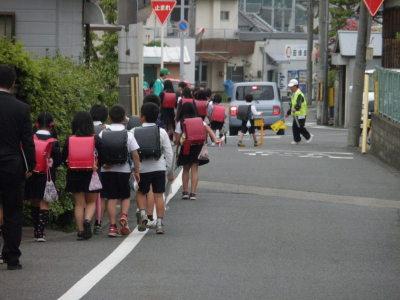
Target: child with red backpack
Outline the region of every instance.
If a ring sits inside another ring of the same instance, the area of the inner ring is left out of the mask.
[[[196,194],[198,182],[198,166],[208,163],[208,160],[198,159],[203,149],[208,134],[214,143],[220,143],[209,126],[207,126],[201,118],[196,116],[196,113],[194,105],[190,103],[186,103],[182,105],[175,131],[175,141],[181,146],[177,162],[178,166],[183,166],[183,172],[182,176],[183,184],[182,200],[196,200]],[[191,175],[191,191],[189,194],[189,175]]]
[[[204,120],[207,115],[207,108],[209,103],[208,100],[208,95],[206,91],[207,90],[200,90],[196,93],[195,98],[195,105],[198,117],[200,117]]]
[[[177,99],[176,94],[174,91],[172,81],[168,80],[164,80],[164,91],[160,94],[161,104],[161,120],[163,124],[165,129],[172,140],[174,129],[175,131],[175,109],[177,106]]]
[[[66,181],[66,191],[72,193],[75,203],[74,211],[76,224],[78,229],[77,236],[77,240],[86,240],[92,238],[91,221],[95,213],[96,205],[96,201],[99,195],[101,188],[98,184],[93,187],[91,186],[92,180],[97,173],[97,151],[99,144],[95,136],[93,121],[90,114],[82,111],[75,114],[72,123],[72,135],[68,137],[62,154],[63,160],[68,166]]]
[[[54,121],[52,115],[47,112],[42,112],[37,118],[35,125],[36,132],[33,137],[35,147],[36,165],[34,170],[32,176],[27,179],[25,187],[25,198],[31,201],[32,205],[31,213],[34,232],[34,237],[37,242],[46,242],[45,229],[49,221],[49,203],[44,200],[44,196],[46,183],[50,176],[54,183],[56,179],[56,170],[61,163],[61,153],[59,143],[56,138],[57,136],[54,129]]]
[[[222,136],[222,131],[223,129],[226,116],[225,108],[222,104],[221,106],[222,98],[219,94],[215,94],[213,98],[209,105],[208,114],[208,118],[210,121],[210,126],[214,133],[218,133],[216,132],[219,131],[219,138],[223,137]]]

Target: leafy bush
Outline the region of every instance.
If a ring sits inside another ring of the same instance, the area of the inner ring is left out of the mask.
[[[78,111],[87,110],[95,103],[102,103],[110,107],[117,102],[118,98],[115,62],[108,64],[100,61],[89,66],[77,64],[72,60],[59,55],[53,58],[43,58],[33,59],[31,55],[25,51],[21,43],[13,43],[5,39],[0,39],[0,62],[16,66],[18,78],[16,94],[18,98],[31,105],[32,116],[33,120],[40,112],[45,111],[52,113],[55,119],[59,140],[63,144],[67,135],[70,134],[70,124],[74,114]],[[62,193],[59,201],[51,205],[52,218],[57,219],[64,214],[69,214],[73,208],[73,204],[70,194]],[[60,191],[64,191],[65,183],[65,168],[61,167],[58,173],[57,184]]]

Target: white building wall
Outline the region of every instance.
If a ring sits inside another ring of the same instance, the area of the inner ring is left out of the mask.
[[[234,38],[235,34],[238,29],[238,0],[198,0],[196,6],[196,32],[201,28],[205,28],[205,32],[203,38]],[[221,11],[229,11],[229,20],[225,21],[221,21]]]
[[[84,43],[83,38],[82,15],[82,0],[0,0],[0,12],[11,12],[15,13],[16,23],[15,31],[17,40],[23,43],[27,50],[39,56],[54,55],[59,51],[63,55],[79,60],[82,55]]]

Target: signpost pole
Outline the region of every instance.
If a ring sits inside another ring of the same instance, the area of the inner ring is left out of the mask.
[[[185,76],[184,67],[184,32],[182,29],[180,32],[180,80],[183,81]],[[180,13],[180,21],[182,22],[184,19],[184,5],[185,1],[181,0]]]
[[[164,24],[162,24],[161,27],[161,61],[160,66],[161,64],[161,69],[165,68],[164,67],[164,59],[163,61],[164,55]]]

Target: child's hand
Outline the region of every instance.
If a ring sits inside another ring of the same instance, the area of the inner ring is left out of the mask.
[[[53,159],[52,158],[48,158],[47,164],[49,168],[53,167]]]
[[[171,171],[167,176],[168,181],[171,182],[175,179],[175,177],[173,173]]]
[[[219,145],[222,144],[222,140],[218,138],[217,140],[216,138],[215,144]]]
[[[133,175],[137,183],[141,182],[140,181],[140,173],[135,171]]]

